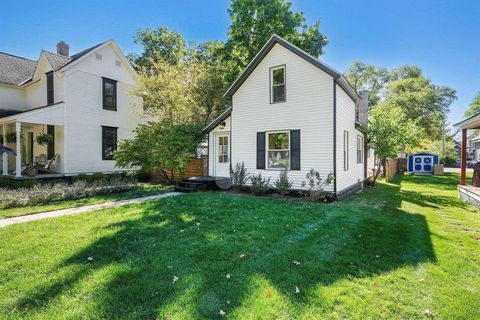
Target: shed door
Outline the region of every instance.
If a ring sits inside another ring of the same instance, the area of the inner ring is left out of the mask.
[[[432,172],[433,168],[433,157],[431,156],[417,156],[415,157],[414,158],[414,172]]]

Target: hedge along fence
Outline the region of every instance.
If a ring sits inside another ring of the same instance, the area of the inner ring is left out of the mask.
[[[397,172],[398,168],[398,163],[397,159],[388,159],[386,160],[385,169],[385,180],[386,182],[390,182],[393,179]]]

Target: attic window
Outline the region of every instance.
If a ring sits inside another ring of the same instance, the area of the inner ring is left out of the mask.
[[[271,103],[286,102],[286,82],[285,69],[285,65],[276,67],[270,69],[270,81],[271,89],[270,95]]]
[[[97,60],[102,60],[102,55],[97,53],[96,54],[95,56]]]
[[[121,66],[121,62],[118,60],[116,60],[115,63],[116,66],[119,67]]]

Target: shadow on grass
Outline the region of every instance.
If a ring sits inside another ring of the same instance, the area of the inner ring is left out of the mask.
[[[406,197],[418,204],[432,207],[440,200],[409,192],[400,191],[399,181],[395,184],[381,185],[377,191],[384,204],[380,208],[373,205],[355,205],[364,195],[356,196],[345,202],[326,205],[251,197],[238,197],[221,193],[200,193],[159,201],[149,202],[141,207],[141,213],[137,219],[125,220],[106,226],[104,232],[108,234],[62,262],[57,271],[72,269],[70,276],[48,286],[39,287],[14,304],[20,310],[40,310],[61,295],[74,294],[72,287],[108,267],[114,268],[104,286],[95,289],[95,303],[96,316],[103,318],[127,317],[132,318],[147,318],[164,317],[174,313],[183,312],[194,318],[216,318],[220,309],[230,313],[243,304],[260,286],[253,280],[262,278],[296,305],[306,303],[309,294],[319,286],[325,286],[350,277],[371,277],[403,267],[436,260],[427,223],[423,215],[406,213],[401,210],[401,201]],[[295,294],[295,286],[301,287],[301,294]],[[176,276],[180,279],[172,285],[172,276]],[[298,267],[293,264],[293,259],[302,262]],[[87,257],[95,257],[92,263],[86,262]]]

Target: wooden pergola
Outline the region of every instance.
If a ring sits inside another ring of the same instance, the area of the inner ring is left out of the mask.
[[[480,129],[480,113],[477,113],[455,124],[454,127],[461,129],[462,134],[461,151],[461,170],[460,185],[465,186],[466,181],[467,149],[467,130]]]

